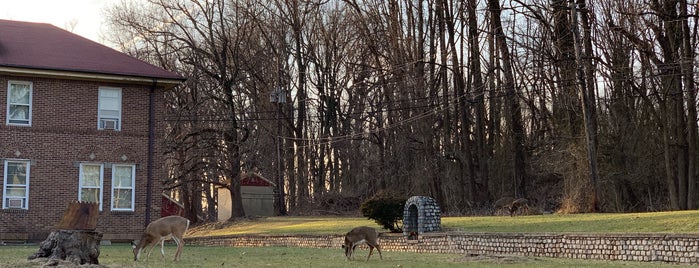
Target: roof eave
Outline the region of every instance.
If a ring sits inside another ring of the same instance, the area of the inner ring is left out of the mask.
[[[152,77],[114,74],[109,74],[69,71],[44,69],[22,68],[16,67],[0,66],[0,74],[16,75],[21,76],[34,76],[52,78],[58,78],[80,80],[99,81],[134,84],[145,85],[153,85],[155,81],[156,86],[166,90],[175,87],[187,79],[183,78],[174,78]]]

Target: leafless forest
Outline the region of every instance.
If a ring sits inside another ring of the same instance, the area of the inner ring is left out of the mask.
[[[234,217],[244,216],[240,196],[240,172],[257,172],[277,183],[276,212],[285,215],[354,211],[360,201],[384,190],[408,196],[425,195],[436,198],[445,215],[474,215],[487,213],[493,202],[503,196],[526,197],[542,211],[568,213],[679,210],[696,208],[697,148],[697,100],[696,79],[699,26],[698,2],[681,0],[159,0],[125,0],[103,10],[108,23],[103,38],[117,49],[189,77],[185,84],[167,93],[165,152],[170,177],[161,179],[167,189],[183,202],[191,219],[208,220],[215,218],[216,186],[232,189]]]

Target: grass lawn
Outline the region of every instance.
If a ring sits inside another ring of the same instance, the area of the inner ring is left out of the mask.
[[[450,217],[442,217],[442,228],[447,231],[480,232],[548,232],[599,233],[699,233],[699,210],[688,211],[641,213],[609,213],[587,214],[571,214],[565,215],[553,214],[509,217],[508,216]],[[193,228],[187,233],[188,237],[208,236],[213,235],[248,234],[343,234],[355,226],[365,225],[380,228],[374,221],[365,218],[349,217],[271,217],[225,223],[210,224]]]
[[[172,258],[175,250],[175,245],[166,245],[165,251],[166,255],[165,260],[161,256],[157,247],[148,260],[134,262],[130,246],[126,244],[102,246],[99,259],[102,267],[181,267],[185,268],[204,267],[337,267],[395,267],[426,267],[430,268],[441,267],[594,267],[660,267],[679,267],[674,264],[609,261],[577,260],[549,258],[509,256],[466,256],[454,254],[437,254],[394,252],[384,252],[382,261],[376,252],[369,261],[365,260],[369,250],[358,249],[356,260],[348,261],[340,248],[336,249],[318,249],[277,247],[251,248],[237,248],[186,246],[179,262],[173,262]],[[38,250],[38,246],[0,246],[0,267],[41,267],[45,262],[27,261],[27,257]]]
[[[148,261],[134,262],[130,246],[126,244],[102,246],[99,259],[102,265],[108,267],[302,267],[498,267],[679,267],[675,264],[588,260],[511,256],[467,256],[455,254],[438,254],[395,252],[384,252],[384,260],[379,260],[377,252],[369,261],[365,261],[368,250],[358,249],[356,261],[348,261],[340,248],[332,249],[287,248],[281,247],[241,248],[185,246],[181,261],[176,263],[171,260],[175,250],[173,245],[166,245],[166,259],[161,258],[157,247]],[[442,217],[442,228],[447,231],[480,232],[552,232],[599,233],[699,233],[699,211],[614,214],[541,215],[510,217],[506,216],[474,217]],[[191,229],[185,237],[239,234],[343,234],[353,227],[363,225],[378,227],[372,220],[355,217],[270,217],[198,226]],[[24,246],[0,246],[0,267],[41,267],[44,262],[27,262],[27,257],[38,250],[38,245]]]
[[[587,233],[695,233],[699,233],[699,210],[685,211],[641,213],[606,213],[584,214],[570,214],[566,215],[558,214],[538,215],[519,217],[511,217],[507,216],[499,217],[447,217],[442,219],[442,226],[447,229],[469,232],[560,232]]]

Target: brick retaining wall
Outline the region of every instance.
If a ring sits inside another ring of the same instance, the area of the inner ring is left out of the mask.
[[[608,260],[637,261],[657,261],[688,264],[696,264],[699,260],[699,235],[695,234],[581,234],[537,233],[428,233],[421,235],[417,241],[413,240],[407,241],[402,234],[383,234],[380,239],[382,250],[392,251],[488,255],[510,255]],[[227,236],[186,238],[186,243],[194,245],[235,247],[272,247],[340,248],[344,240],[344,235],[232,235]]]

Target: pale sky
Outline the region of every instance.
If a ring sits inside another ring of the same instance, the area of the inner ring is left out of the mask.
[[[72,32],[92,40],[99,42],[99,34],[102,23],[102,11],[103,7],[116,3],[121,0],[0,0],[0,19],[23,21],[48,23],[64,29],[69,30],[71,21],[77,22]]]

